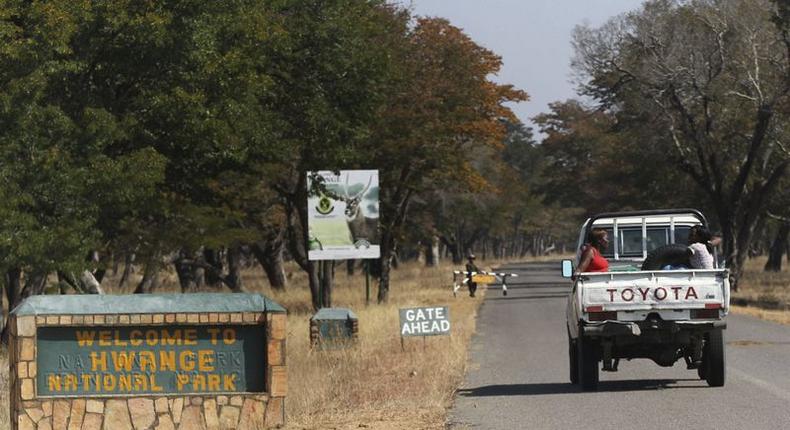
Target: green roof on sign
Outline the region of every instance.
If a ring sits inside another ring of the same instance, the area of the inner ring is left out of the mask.
[[[321,308],[317,313],[312,316],[311,320],[344,320],[349,319],[354,320],[358,319],[354,312],[349,309],[345,308]]]
[[[11,312],[18,315],[120,314],[179,313],[213,312],[286,312],[283,307],[265,296],[258,294],[234,293],[195,293],[193,294],[146,294],[124,295],[42,295],[28,297]]]

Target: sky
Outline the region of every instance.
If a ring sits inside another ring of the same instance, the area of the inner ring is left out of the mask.
[[[576,25],[585,23],[594,26],[602,25],[609,18],[640,7],[641,0],[400,0],[400,4],[410,5],[416,15],[445,17],[454,25],[460,28],[476,42],[501,56],[503,60],[503,66],[495,81],[512,84],[528,93],[530,97],[529,101],[511,105],[514,112],[525,125],[532,126],[530,118],[540,113],[547,112],[549,103],[576,97],[575,85],[571,83],[570,63],[573,52],[571,44],[571,32]]]

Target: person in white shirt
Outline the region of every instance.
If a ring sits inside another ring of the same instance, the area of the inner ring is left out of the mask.
[[[689,260],[692,269],[714,269],[714,259],[711,253],[712,246],[716,245],[720,242],[720,238],[712,236],[708,229],[700,225],[692,227],[689,232],[688,240]]]

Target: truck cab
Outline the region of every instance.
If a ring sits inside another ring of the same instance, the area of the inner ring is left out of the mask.
[[[711,269],[692,269],[689,264],[674,264],[685,255],[690,228],[696,225],[707,226],[707,220],[699,211],[692,209],[672,209],[598,214],[588,219],[581,227],[575,261],[563,261],[563,275],[568,277],[580,260],[582,247],[592,227],[606,229],[611,245],[602,254],[609,262],[609,272],[588,272],[579,274],[574,281],[566,312],[571,382],[581,384],[585,390],[596,390],[600,371],[617,371],[620,359],[647,358],[662,366],[672,366],[681,359],[711,386],[723,386],[725,378],[723,331],[726,327],[725,318],[729,310],[729,285],[727,269],[715,267]]]

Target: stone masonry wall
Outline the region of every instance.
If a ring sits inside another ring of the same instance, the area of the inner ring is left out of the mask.
[[[11,428],[15,430],[165,430],[172,429],[204,430],[227,429],[252,430],[283,426],[285,420],[284,403],[287,387],[285,352],[286,315],[282,313],[246,313],[198,313],[152,314],[18,316],[12,314],[9,320],[10,336],[9,344]],[[222,395],[153,395],[102,397],[37,398],[35,381],[37,368],[36,329],[41,326],[162,326],[176,323],[201,325],[250,324],[265,325],[267,341],[266,368],[266,393],[237,393]]]

